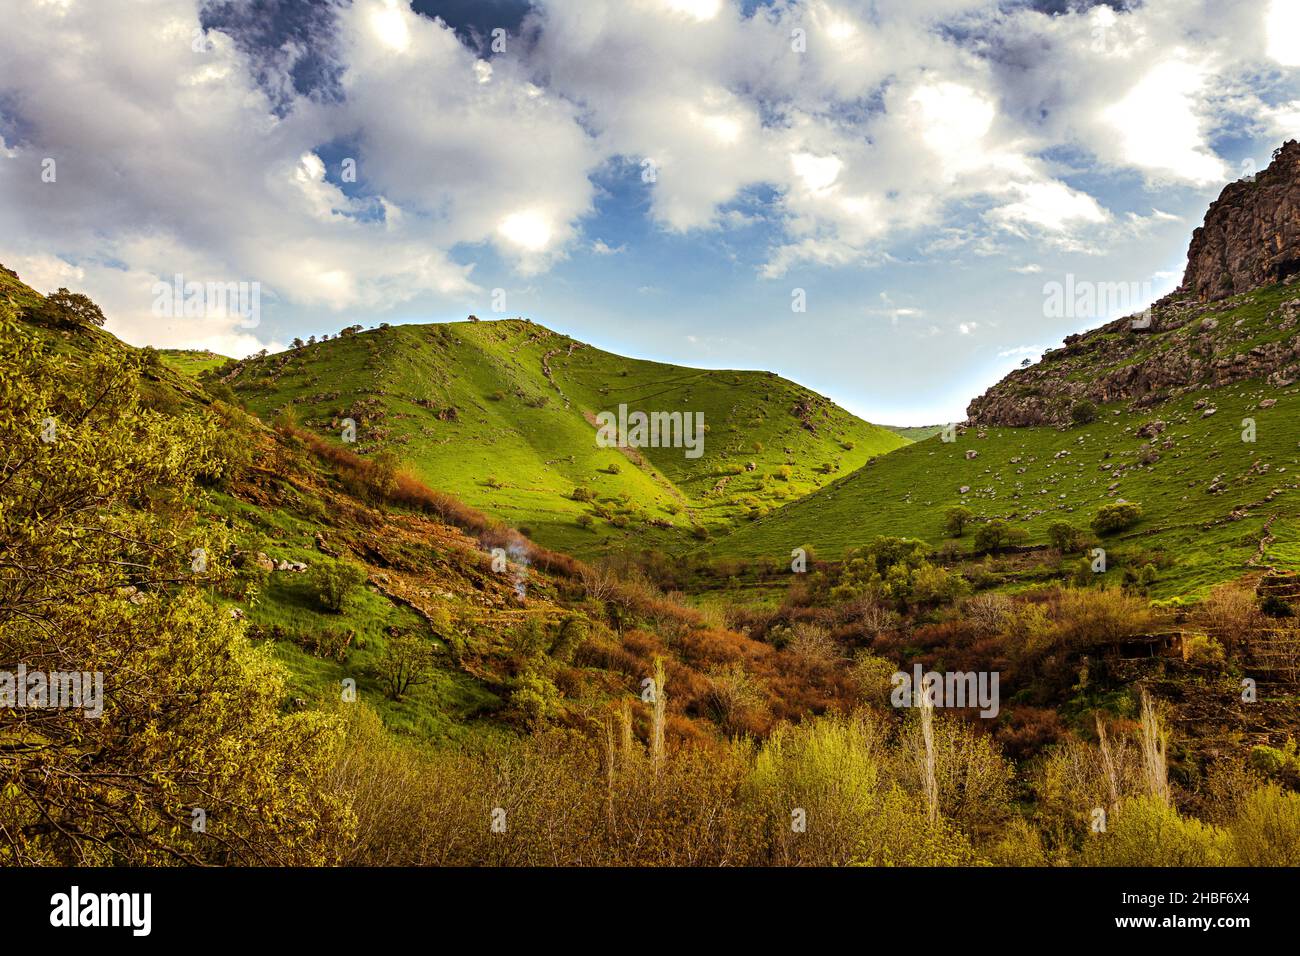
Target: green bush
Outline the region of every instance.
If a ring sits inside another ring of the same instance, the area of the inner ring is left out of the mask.
[[[1121,501],[1103,505],[1091,522],[1092,530],[1099,535],[1113,534],[1131,527],[1139,522],[1142,516],[1142,510],[1140,505],[1134,502],[1125,502]]]
[[[352,593],[366,581],[366,572],[360,567],[349,562],[324,559],[314,564],[310,570],[309,580],[323,609],[335,613],[342,613]]]
[[[1125,801],[1109,818],[1107,832],[1090,835],[1084,847],[1082,862],[1086,865],[1118,867],[1196,867],[1224,865],[1231,856],[1231,844],[1226,832],[1192,818],[1181,817],[1175,809],[1152,797],[1145,796]]]
[[[1051,524],[1047,531],[1047,536],[1053,547],[1063,554],[1071,553],[1081,550],[1085,543],[1083,532],[1067,522],[1058,521]]]
[[[1254,791],[1244,800],[1238,815],[1229,828],[1233,842],[1234,864],[1242,866],[1300,866],[1300,795],[1284,791],[1275,784],[1269,784]]]
[[[529,725],[535,726],[559,714],[562,698],[560,691],[551,679],[531,668],[521,673],[514,681],[509,698],[511,706],[517,710]]]
[[[977,551],[994,552],[1015,545],[1027,538],[1027,533],[1021,528],[1012,525],[1001,519],[993,519],[982,525],[976,532],[974,540],[974,545]]]
[[[1077,425],[1084,425],[1089,424],[1097,420],[1099,413],[1097,406],[1093,402],[1086,400],[1081,400],[1071,405],[1070,414],[1072,422]]]

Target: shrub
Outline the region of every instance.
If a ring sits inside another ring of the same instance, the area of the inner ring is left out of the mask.
[[[1103,505],[1091,522],[1092,530],[1099,535],[1113,534],[1131,527],[1139,522],[1142,516],[1142,508],[1138,503],[1121,501]]]
[[[1071,407],[1070,412],[1071,421],[1077,425],[1084,425],[1089,424],[1097,420],[1099,412],[1097,407],[1093,402],[1086,400],[1076,401]]]
[[[1249,755],[1249,764],[1251,768],[1269,777],[1279,780],[1292,786],[1300,786],[1300,756],[1295,739],[1288,739],[1281,749],[1265,745],[1257,745],[1252,748]]]
[[[1214,638],[1203,635],[1193,635],[1184,643],[1183,648],[1184,659],[1190,662],[1215,666],[1222,665],[1225,660],[1225,654],[1223,646]]]
[[[1300,795],[1284,791],[1275,784],[1270,784],[1253,791],[1244,801],[1236,819],[1229,827],[1233,845],[1234,864],[1242,866],[1300,866]]]
[[[366,572],[360,567],[349,562],[326,559],[317,562],[311,567],[309,580],[323,608],[330,612],[341,613],[353,592],[363,584],[366,579]]]
[[[1110,817],[1107,832],[1090,835],[1083,852],[1083,861],[1086,865],[1120,867],[1150,867],[1154,866],[1193,867],[1223,865],[1231,855],[1231,843],[1224,831],[1194,819],[1181,817],[1176,810],[1156,798],[1143,796],[1124,801]]]
[[[562,697],[560,691],[551,679],[533,669],[527,669],[516,678],[509,698],[511,706],[517,710],[528,724],[536,726],[558,714]]]
[[[586,618],[576,614],[567,615],[561,625],[559,634],[549,652],[552,657],[564,663],[571,662],[576,651],[587,639],[589,635],[589,623]]]

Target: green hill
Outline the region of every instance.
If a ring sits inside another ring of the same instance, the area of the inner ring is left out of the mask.
[[[217,353],[207,350],[173,349],[161,349],[159,353],[164,363],[171,368],[192,376],[196,376],[225,364],[230,359]]]
[[[912,444],[720,540],[710,550],[723,556],[783,558],[795,547],[810,545],[827,559],[886,534],[916,537],[937,545],[943,540],[946,511],[964,505],[974,513],[974,524],[999,517],[1026,531],[1028,544],[1046,545],[1049,525],[1064,520],[1086,531],[1096,512],[1109,501],[1139,502],[1145,517],[1132,529],[1102,542],[1110,551],[1167,566],[1153,592],[1159,596],[1193,592],[1255,566],[1300,566],[1300,493],[1300,389],[1275,373],[1216,385],[1212,380],[1096,404],[1094,421],[1084,424],[1026,427],[970,424],[949,444],[938,436]],[[1236,355],[1260,355],[1259,344],[1282,341],[1295,289],[1275,285],[1199,309],[1195,319],[1139,339],[1136,362],[1195,349],[1205,354],[1210,369],[1240,368]],[[1115,370],[1105,344],[1126,333],[1107,327],[1064,349],[1058,374],[1077,384],[1101,381]],[[1026,408],[1043,408],[1015,373],[989,393],[1020,394]],[[1063,407],[1062,389],[1039,368],[1037,385],[1056,407]],[[955,545],[968,554],[974,549],[970,530]],[[1254,441],[1243,441],[1248,419],[1255,421]],[[1206,325],[1223,332],[1216,340],[1205,334]],[[971,407],[986,410],[995,404],[987,399]]]
[[[388,448],[409,464],[421,479],[509,522],[546,544],[579,554],[626,546],[675,550],[804,495],[908,442],[886,429],[862,421],[821,396],[769,372],[704,370],[620,357],[523,320],[384,327],[226,366],[207,375],[228,385],[248,407],[268,421],[288,412],[306,427],[341,441],[346,418],[356,423],[356,451],[367,456]],[[702,413],[705,427],[702,455],[689,459],[681,447],[621,449],[597,447],[597,414],[628,411]]]
[[[943,427],[942,425],[906,426],[881,425],[885,428],[913,442],[920,441],[939,433]]]

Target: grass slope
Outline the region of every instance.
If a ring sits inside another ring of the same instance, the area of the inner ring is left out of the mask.
[[[943,425],[908,426],[881,425],[885,428],[912,442],[923,440],[939,433],[942,429]]]
[[[623,358],[522,320],[386,327],[247,362],[228,382],[252,410],[268,420],[288,407],[305,426],[339,437],[344,417],[357,421],[357,449],[365,454],[392,447],[425,481],[529,531],[540,542],[579,554],[624,547],[682,548],[697,534],[725,532],[738,522],[808,493],[907,441],[887,430],[861,421],[821,396],[768,372],[703,370]],[[631,410],[703,412],[707,430],[702,457],[691,461],[680,448],[623,450],[596,447],[594,416],[622,403]],[[594,501],[574,500],[577,487],[591,489]],[[591,517],[590,528],[578,525],[582,515]]]
[[[1140,503],[1145,517],[1134,529],[1106,541],[1106,548],[1149,555],[1160,552],[1172,563],[1152,592],[1158,596],[1196,593],[1254,566],[1300,567],[1300,388],[1277,388],[1256,378],[1216,388],[1197,388],[1150,408],[1134,409],[1121,403],[1101,407],[1097,422],[1073,427],[973,427],[960,432],[955,443],[945,443],[937,436],[912,444],[716,542],[710,551],[721,556],[787,558],[793,548],[810,545],[828,559],[883,535],[903,535],[941,543],[946,509],[965,504],[980,519],[1005,518],[1026,530],[1031,544],[1046,544],[1048,526],[1063,519],[1085,530],[1101,505],[1121,499]],[[1267,314],[1254,299],[1238,309],[1242,335],[1254,343],[1271,333],[1249,326],[1266,321]],[[1167,425],[1155,438],[1138,437],[1139,428],[1158,419]],[[1243,441],[1244,419],[1256,421],[1255,442]],[[957,543],[968,552],[972,548],[970,531]]]
[[[207,350],[164,349],[159,351],[162,361],[169,367],[184,374],[195,376],[219,367],[229,360],[226,356]]]

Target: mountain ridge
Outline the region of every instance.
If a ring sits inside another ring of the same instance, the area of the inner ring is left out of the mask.
[[[535,534],[549,545],[583,554],[632,543],[671,550],[730,527],[821,486],[876,456],[906,445],[908,440],[885,428],[864,422],[818,393],[769,372],[693,368],[619,356],[524,319],[383,326],[285,352],[230,363],[208,372],[267,421],[288,413],[319,434],[339,440],[347,418],[355,423],[356,452],[369,455],[386,450],[409,462],[422,479]],[[643,411],[703,412],[706,432],[702,457],[688,460],[681,448],[601,448],[597,442],[596,416],[622,406]]]

